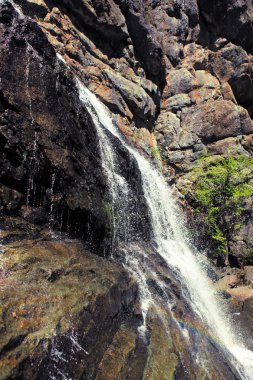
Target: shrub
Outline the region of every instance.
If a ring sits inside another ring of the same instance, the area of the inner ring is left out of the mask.
[[[244,203],[246,199],[253,195],[253,185],[252,181],[253,175],[253,159],[245,155],[241,155],[234,157],[229,155],[218,159],[214,159],[210,157],[204,157],[199,160],[193,172],[194,178],[194,189],[197,205],[197,211],[204,213],[204,218],[205,230],[216,246],[220,254],[229,254],[229,242],[235,237],[236,233],[241,227],[240,223],[244,209]]]

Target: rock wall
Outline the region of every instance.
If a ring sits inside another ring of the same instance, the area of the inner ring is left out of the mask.
[[[217,157],[231,152],[235,154],[252,154],[252,100],[253,96],[252,73],[252,50],[250,40],[252,32],[252,6],[250,1],[224,1],[213,4],[195,0],[184,2],[175,0],[167,1],[155,1],[107,0],[90,2],[81,0],[73,7],[69,1],[32,1],[16,0],[24,13],[33,19],[40,28],[51,45],[83,81],[111,110],[120,129],[135,146],[155,159],[158,154],[158,148],[163,161],[164,172],[175,186],[176,191],[182,192],[185,181],[185,176],[200,155],[204,153]],[[248,249],[253,250],[247,241],[247,234],[252,224],[252,217],[250,209],[245,218],[239,241]],[[236,242],[231,242],[231,253],[236,256],[240,248]],[[183,199],[183,204],[192,203],[190,199]]]
[[[0,310],[1,348],[0,358],[1,378],[38,379],[42,376],[61,378],[61,368],[71,377],[78,379],[147,379],[188,378],[184,368],[190,368],[202,378],[203,374],[196,368],[177,333],[174,320],[169,318],[171,336],[162,336],[160,323],[155,313],[149,315],[149,341],[143,345],[137,330],[142,321],[139,309],[137,286],[119,266],[92,255],[89,250],[102,256],[108,254],[112,232],[110,217],[105,206],[110,198],[100,156],[96,131],[88,112],[79,100],[75,82],[76,76],[111,109],[115,122],[131,143],[156,163],[160,154],[165,174],[187,211],[191,201],[181,195],[189,171],[201,154],[206,153],[218,158],[229,151],[251,155],[253,147],[252,99],[253,95],[252,23],[253,11],[250,0],[203,1],[155,0],[76,0],[74,4],[67,0],[16,0],[0,2],[0,188],[1,240],[4,265],[0,273],[3,306]],[[238,256],[242,245],[253,246],[248,237],[252,229],[252,208],[250,202],[238,242],[231,242],[231,252]],[[126,152],[120,151],[123,175],[133,177],[135,190],[140,192],[138,175]],[[177,290],[179,286],[171,281],[177,306],[175,312],[180,320],[192,311],[185,310]],[[223,377],[234,379],[234,374],[224,365],[210,373],[211,378]],[[144,220],[141,226],[144,238],[148,229]],[[84,242],[70,240],[65,233]],[[157,351],[157,341],[164,350]],[[63,238],[57,244],[54,236]],[[44,289],[50,290],[50,301]],[[209,342],[203,342],[203,351]],[[34,296],[28,295],[32,288]],[[61,351],[68,346],[70,351]]]

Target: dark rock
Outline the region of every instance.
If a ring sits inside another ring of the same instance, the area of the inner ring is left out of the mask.
[[[43,377],[57,376],[62,372],[75,379],[86,378],[98,372],[99,363],[107,352],[108,346],[113,345],[114,335],[118,333],[122,349],[127,349],[120,331],[125,331],[124,323],[131,323],[129,340],[134,347],[137,333],[138,321],[132,312],[134,304],[137,298],[137,286],[120,266],[87,252],[79,242],[72,240],[65,240],[59,241],[51,240],[45,232],[39,236],[37,240],[23,240],[21,246],[18,237],[18,230],[11,229],[10,233],[16,233],[17,241],[3,247],[2,266],[0,274],[1,291],[0,326],[1,333],[0,344],[0,357],[1,379],[8,379],[20,377],[27,379],[37,379]],[[29,228],[36,228],[32,224]]]
[[[16,211],[19,207],[22,201],[22,195],[17,191],[13,189],[11,189],[1,184],[0,189],[0,203],[1,211],[8,212]]]
[[[226,0],[217,2],[213,2],[202,0],[198,0],[198,3],[201,17],[200,42],[211,47],[212,48],[214,41],[219,36],[225,37],[238,45],[241,45],[244,49],[252,54],[253,50],[251,36],[253,31],[252,20],[253,16],[252,9],[252,4],[251,0],[244,0],[240,1],[234,0]],[[232,24],[234,28],[230,28]]]
[[[1,154],[0,158],[1,166],[0,180],[4,186],[10,188],[13,192],[20,193],[19,197],[27,206],[43,208],[45,213],[52,213],[51,217],[58,221],[61,225],[62,230],[72,231],[79,236],[87,237],[88,224],[93,224],[91,213],[91,207],[99,238],[103,239],[106,220],[99,217],[105,184],[100,164],[97,139],[93,125],[88,113],[78,99],[75,80],[71,74],[66,77],[66,69],[63,64],[59,64],[53,49],[38,26],[34,22],[21,18],[12,10],[12,25],[2,33],[3,44],[0,52],[2,65],[0,69],[2,101],[1,124],[0,128]],[[12,7],[9,3],[8,8],[10,12]],[[1,28],[6,28],[4,23]]]
[[[217,52],[212,52],[209,57],[209,64],[214,74],[218,77],[220,81],[224,82],[228,82],[233,90],[234,96],[238,103],[248,110],[252,117],[252,108],[253,86],[252,82],[253,74],[253,64],[252,59],[245,51],[241,46],[237,46],[231,43],[229,43],[223,48]]]
[[[20,210],[19,215],[26,220],[33,223],[41,225],[48,223],[50,218],[45,212],[46,211],[42,208],[35,208],[23,205]]]

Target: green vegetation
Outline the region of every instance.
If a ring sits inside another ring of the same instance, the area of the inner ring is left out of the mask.
[[[160,158],[160,154],[159,150],[157,146],[155,146],[151,148],[151,156],[155,158],[155,159],[159,159]]]
[[[204,222],[205,231],[215,244],[219,253],[225,254],[229,254],[229,241],[236,238],[236,233],[241,227],[240,223],[244,209],[244,204],[247,199],[253,195],[253,159],[244,155],[240,155],[235,157],[229,156],[214,159],[211,157],[202,157],[198,162],[192,173],[194,177],[194,188],[197,204],[197,211],[204,213],[205,217]]]

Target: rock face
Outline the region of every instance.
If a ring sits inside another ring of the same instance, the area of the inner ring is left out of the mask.
[[[1,232],[0,311],[0,379],[29,379],[52,378],[59,379],[66,377],[78,380],[94,379],[98,380],[163,379],[183,379],[187,370],[192,375],[189,379],[202,378],[205,372],[193,359],[195,350],[201,349],[202,354],[207,355],[206,362],[210,367],[210,379],[222,377],[233,380],[237,378],[232,369],[228,367],[224,358],[217,364],[218,359],[214,341],[210,345],[210,338],[202,336],[201,331],[192,331],[188,339],[196,344],[189,349],[178,329],[178,323],[202,326],[201,322],[187,306],[179,285],[172,274],[166,278],[168,293],[173,289],[173,311],[151,308],[147,316],[148,329],[145,340],[139,329],[144,324],[140,309],[137,283],[120,265],[87,251],[79,240],[72,240],[62,233],[61,238],[49,230],[27,222],[20,218],[6,217],[1,220]],[[161,262],[157,267],[157,274],[162,279],[167,271]],[[149,279],[150,289],[154,294],[159,291],[151,274]],[[162,313],[167,318],[160,319]]]
[[[1,175],[2,197],[7,197],[2,206],[2,211],[8,213],[20,213],[26,218],[34,219],[34,213],[40,212],[40,217],[45,224],[54,221],[60,225],[63,231],[69,227],[81,236],[87,236],[87,223],[93,207],[95,222],[102,234],[105,227],[102,220],[98,218],[101,199],[101,195],[105,190],[105,184],[99,160],[98,142],[89,115],[77,98],[73,75],[66,75],[67,69],[63,63],[57,59],[55,52],[36,23],[31,20],[23,18],[7,4],[1,8],[1,87]],[[10,191],[14,192],[12,204],[7,201]]]
[[[18,378],[33,379],[54,377],[58,379],[63,374],[76,379],[87,378],[95,378],[100,363],[113,343],[114,335],[126,334],[129,329],[130,336],[125,338],[129,343],[129,350],[134,349],[137,336],[137,328],[140,322],[137,315],[132,312],[137,299],[137,285],[120,266],[87,252],[79,241],[64,238],[60,241],[52,238],[49,231],[39,229],[34,225],[25,223],[19,219],[9,219],[4,222],[10,229],[1,230],[1,239],[7,243],[1,247],[1,265],[0,282],[1,290],[0,327],[1,331],[0,348],[0,379]],[[127,356],[127,345],[123,345]]]
[[[110,204],[111,198],[101,157],[96,129],[88,111],[79,98],[76,83],[77,77],[110,108],[117,126],[129,142],[154,161],[161,155],[164,173],[179,195],[193,165],[203,152],[217,158],[230,152],[253,155],[253,131],[252,114],[253,83],[252,32],[253,8],[250,0],[201,1],[155,0],[138,1],[130,0],[77,0],[73,3],[68,0],[5,0],[0,2],[0,176],[1,248],[0,369],[0,379],[21,379],[62,378],[61,369],[72,379],[148,379],[194,379],[184,368],[191,369],[199,379],[206,376],[193,359],[195,352],[188,353],[176,328],[177,322],[188,324],[187,316],[194,314],[184,306],[179,284],[167,278],[176,307],[168,318],[168,337],[163,335],[161,321],[153,310],[147,317],[149,333],[147,341],[144,345],[137,328],[144,322],[139,310],[137,286],[121,266],[93,255],[108,256],[113,233]],[[252,202],[249,202],[237,241],[231,241],[231,262],[239,263],[242,251],[253,252],[249,237],[253,229]],[[217,369],[214,364],[217,354],[209,341],[195,333],[196,345],[201,348],[211,363],[210,379],[217,378],[236,379],[235,374],[224,363]],[[119,148],[118,154],[123,177],[132,179],[134,193],[141,193],[140,179],[135,163],[131,161],[127,152]],[[236,299],[245,297],[245,307],[241,305],[244,321],[251,321],[252,290],[247,282],[242,290],[223,283],[230,288],[230,295]],[[148,219],[144,201],[135,208],[142,215],[136,227],[145,241],[149,233]],[[180,198],[188,210],[195,200]],[[150,278],[150,287],[155,294],[154,280]],[[251,271],[247,270],[247,281],[251,282]]]
[[[0,167],[1,195],[2,201],[1,208],[4,213],[20,215],[30,221],[49,225],[54,228],[71,233],[76,237],[80,237],[98,251],[104,251],[104,245],[109,244],[111,232],[110,227],[110,215],[104,211],[109,198],[106,180],[101,164],[99,145],[93,121],[78,96],[75,74],[61,60],[37,23],[21,15],[7,2],[1,7],[1,49],[0,53],[2,65],[0,69],[1,83],[1,127],[0,134],[1,146]],[[155,112],[155,107],[151,99],[144,90],[140,90],[142,99],[129,98],[138,87],[124,78],[125,88],[121,91],[129,99],[129,103],[138,110],[141,106],[147,110],[147,118],[150,112]],[[117,76],[112,74],[112,81],[117,88]],[[119,152],[123,161],[128,160],[123,151]],[[127,175],[128,165],[124,164],[124,169]]]

